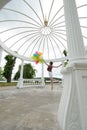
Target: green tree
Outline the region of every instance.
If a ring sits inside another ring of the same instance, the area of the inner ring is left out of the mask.
[[[20,64],[18,70],[14,76],[13,80],[14,78],[14,80],[18,80],[20,76],[21,65],[20,67]]]
[[[6,78],[7,82],[11,82],[12,71],[15,64],[16,59],[17,58],[12,56],[12,55],[6,55],[5,58],[6,62],[7,60],[5,67],[4,65],[4,69],[3,76]]]
[[[67,51],[65,49],[63,52],[64,56],[67,56]]]
[[[4,80],[3,73],[3,71],[1,67],[0,68],[0,79],[1,81]]]
[[[64,61],[64,68],[68,63],[68,59]],[[67,55],[67,51],[65,50],[64,49],[63,53],[66,58]]]
[[[34,78],[35,74],[35,70],[36,71],[30,63],[29,64],[25,64],[23,68],[23,78],[27,79],[26,78],[28,79],[33,78]],[[16,73],[14,77],[14,80],[18,80],[20,76],[20,74],[21,66],[19,65],[18,71]]]

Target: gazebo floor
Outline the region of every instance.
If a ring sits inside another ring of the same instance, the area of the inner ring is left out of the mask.
[[[54,83],[54,90],[52,90],[50,89],[50,85],[46,85],[45,88],[28,88],[18,89],[15,87],[1,87],[0,90],[0,130],[61,130],[59,129],[58,118],[58,109],[61,95],[62,89],[62,88],[61,84],[56,83],[55,85]]]

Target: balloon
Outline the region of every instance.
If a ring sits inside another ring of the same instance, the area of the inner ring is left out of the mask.
[[[40,52],[36,51],[31,58],[36,62],[36,64],[41,63],[45,62],[44,61],[42,57],[42,52]]]

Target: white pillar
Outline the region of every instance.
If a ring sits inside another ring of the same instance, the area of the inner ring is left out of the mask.
[[[21,63],[21,67],[20,76],[17,86],[17,88],[23,88],[23,71],[24,61],[22,59]]]
[[[44,64],[42,62],[42,70],[41,68],[42,72],[42,77],[41,75],[42,81],[42,86],[45,86],[44,77]]]
[[[60,126],[61,130],[87,130],[87,92],[87,61],[86,54],[83,42],[83,40],[77,12],[75,0],[63,0],[64,2],[65,19],[66,23],[67,41],[68,49],[68,53],[69,61],[68,65],[64,68],[62,70],[64,80],[63,85],[63,90],[59,107],[58,116]]]
[[[3,50],[1,46],[0,47],[0,68],[1,66],[1,65],[2,53]]]
[[[77,59],[85,57],[86,54],[85,49],[83,43],[83,39],[82,35],[79,21],[78,16],[76,5],[75,0],[63,0],[64,2],[64,4],[65,17],[66,25],[67,39],[68,51],[70,60],[72,59],[76,60],[74,59],[78,60]]]

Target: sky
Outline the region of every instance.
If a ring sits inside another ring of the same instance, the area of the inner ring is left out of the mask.
[[[25,14],[29,14],[31,17],[32,15],[35,16],[34,17],[38,22],[37,16],[35,15],[33,15],[33,12],[33,10],[30,14],[31,9],[27,8],[26,3],[25,3],[21,0],[12,0],[11,2],[6,5],[6,7],[22,11],[23,12],[24,10]],[[46,0],[41,0],[43,7],[44,15],[46,15],[46,18],[49,14],[49,11],[47,10],[50,10],[51,2],[53,1],[49,0],[48,1]],[[37,1],[39,0],[29,0],[29,4],[34,8],[41,18],[42,20],[42,15],[40,11],[38,10],[39,6],[38,2]],[[53,15],[54,14],[55,14],[58,7],[56,5],[62,6],[63,2],[62,0],[53,0],[55,1],[54,8],[51,13],[50,20]],[[14,13],[4,13],[6,12],[0,14],[0,18],[4,19],[8,19],[6,18],[11,19],[9,18],[13,19],[14,19],[15,15]],[[87,6],[80,8],[78,8],[78,10],[79,17],[87,17],[86,13],[84,12],[87,12]],[[33,63],[32,64],[37,71],[36,75],[37,77],[41,76],[41,64],[35,65],[37,64]],[[62,77],[61,72],[60,74],[61,68],[60,66],[58,69],[53,69],[53,73],[54,77]],[[87,45],[87,33],[87,29],[86,28],[82,28],[82,32],[83,36],[85,36],[86,38],[84,38],[84,45]],[[76,3],[77,7],[81,6],[82,5],[87,4],[86,0],[76,0]],[[16,64],[14,68],[13,74],[14,76],[14,74],[17,70],[18,69],[18,65],[21,64],[21,60],[19,59],[17,59]],[[3,41],[12,34],[8,32],[5,36],[5,33],[4,35],[0,34],[0,39]],[[87,18],[83,18],[85,19],[80,19],[80,22],[81,26],[86,26],[87,28]],[[5,61],[4,58],[7,53],[5,52],[3,52],[2,55],[2,59],[1,66],[3,67],[5,65]],[[3,27],[1,23],[0,22],[0,29],[3,29],[5,25],[6,26],[9,26],[8,23],[3,24]],[[47,76],[48,76],[47,70],[46,69],[46,65],[44,65],[44,75]],[[21,19],[21,16],[20,15],[16,15],[16,19],[17,18]],[[47,52],[45,49],[45,57],[47,57]],[[9,43],[13,42],[11,41],[9,42],[8,42],[8,46],[10,46],[10,44]],[[56,63],[53,65],[58,65],[61,63]],[[61,56],[58,52],[58,56],[61,57]],[[67,44],[64,41],[62,42],[65,44]],[[10,26],[14,26],[11,24],[10,22]],[[50,56],[54,54],[50,53]],[[59,2],[59,4],[57,4],[55,3]],[[48,51],[52,51],[51,49]],[[65,38],[64,36],[63,38]],[[20,53],[22,53],[21,51]]]

